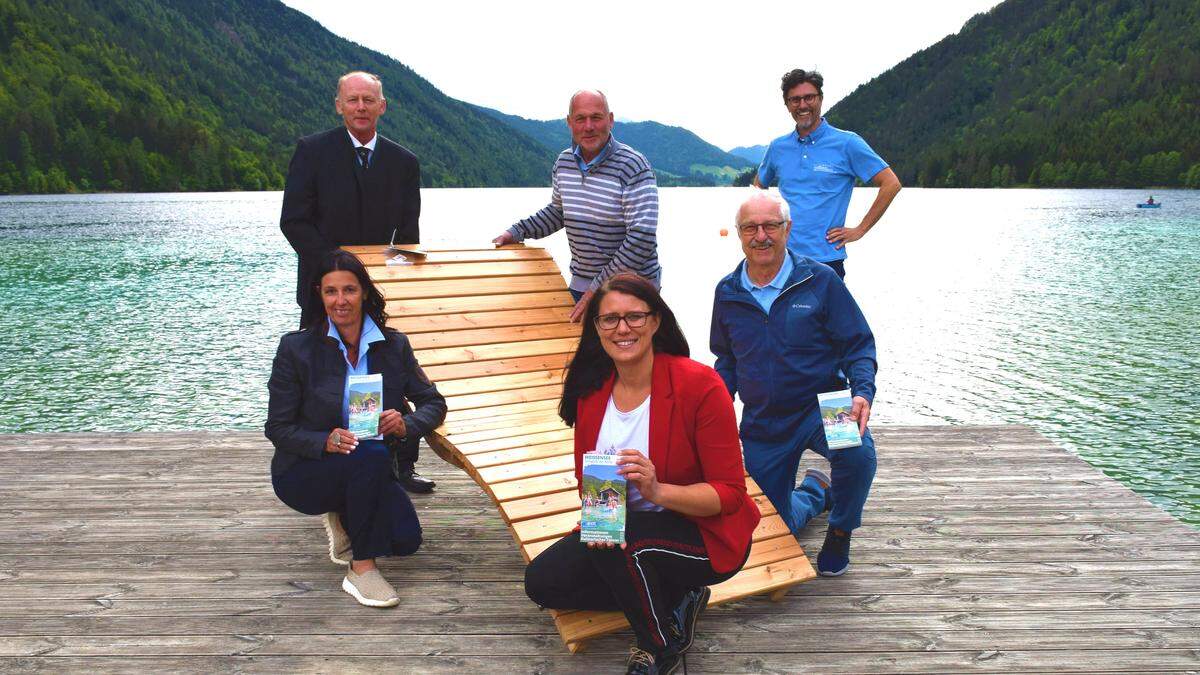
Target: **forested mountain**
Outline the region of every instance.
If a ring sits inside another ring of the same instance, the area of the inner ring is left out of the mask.
[[[1042,186],[1200,186],[1200,3],[1196,0],[1008,0],[985,14],[975,16],[957,33],[918,53],[859,88],[828,111],[831,123],[861,133],[909,185],[990,187],[1023,184]]]
[[[730,149],[729,153],[747,160],[756,165],[760,163],[765,155],[767,147],[766,145],[756,145],[752,146],[740,146]]]
[[[652,121],[638,122],[618,122],[614,125],[613,136],[642,153],[654,168],[662,185],[727,185],[733,177],[752,164],[743,158],[732,155],[705,141],[689,130]],[[551,161],[561,150],[571,145],[571,135],[564,118],[545,121],[528,119],[475,105],[479,111],[496,118],[537,141],[546,148],[544,166],[548,176]]]
[[[297,137],[339,125],[332,103],[337,76],[353,68],[380,74],[390,106],[381,120],[381,132],[413,150],[420,157],[426,186],[546,185],[548,177],[543,148],[529,138],[493,122],[469,106],[448,97],[399,62],[334,35],[303,14],[273,0],[0,0],[0,192],[63,192],[76,189],[137,191],[279,189]]]

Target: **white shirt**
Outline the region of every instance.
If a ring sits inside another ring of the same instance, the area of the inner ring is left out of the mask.
[[[347,128],[347,132],[355,148],[361,147],[365,147],[373,153],[377,142],[378,134],[374,134],[370,140],[365,144],[359,142]]]
[[[649,447],[650,399],[649,395],[636,409],[624,413],[618,409],[610,395],[597,440],[596,453],[615,455],[626,449],[634,449],[649,457]],[[626,506],[629,511],[661,511],[665,509],[645,499],[634,485],[629,483]]]

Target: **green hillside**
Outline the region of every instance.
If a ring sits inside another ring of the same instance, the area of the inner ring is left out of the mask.
[[[95,0],[0,1],[0,193],[111,190],[141,191],[279,189],[297,137],[340,124],[331,105],[337,76],[353,68],[381,74],[390,106],[381,121],[381,132],[413,150],[421,158],[425,186],[546,185],[548,180],[543,147],[444,94],[399,62],[334,35],[303,14],[272,0]]]
[[[659,177],[660,185],[728,185],[732,178],[751,165],[750,161],[725,152],[705,141],[689,130],[652,121],[640,122],[617,122],[613,129],[613,136],[645,155]],[[478,106],[474,106],[480,111],[504,122],[512,128],[538,141],[545,149],[543,166],[548,174],[551,160],[564,148],[571,144],[571,136],[564,119],[542,121],[529,119]]]
[[[985,14],[975,16],[957,33],[918,53],[859,88],[827,112],[832,124],[861,133],[909,185],[991,187],[1024,184],[1055,187],[1144,186],[1200,186],[1200,3],[1196,0],[1008,0]]]

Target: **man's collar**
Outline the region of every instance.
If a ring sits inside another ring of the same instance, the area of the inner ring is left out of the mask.
[[[819,123],[815,129],[806,136],[801,137],[797,129],[793,127],[792,135],[795,140],[800,143],[815,143],[821,139],[827,132],[828,123],[824,117],[821,117]]]
[[[776,288],[781,290],[786,287],[794,268],[794,264],[789,253],[785,253],[779,269],[773,279],[764,286],[758,286],[750,278],[748,272],[748,264],[743,264],[741,272],[741,280],[744,287],[748,290],[760,289],[768,287]]]
[[[377,132],[374,134],[368,143],[362,143],[347,129],[347,133],[351,140],[354,148],[362,147],[366,147],[372,152],[374,152],[378,136]]]
[[[571,149],[572,154],[576,157],[578,161],[582,161],[587,166],[593,166],[606,156],[613,144],[615,139],[612,133],[610,133],[607,141],[594,158],[590,161],[583,158],[578,144],[572,144]]]

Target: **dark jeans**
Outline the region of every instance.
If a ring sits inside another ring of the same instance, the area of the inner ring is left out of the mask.
[[[273,477],[274,491],[280,500],[294,510],[310,515],[336,512],[340,514],[342,525],[351,539],[354,560],[365,560],[386,556],[404,556],[416,553],[422,541],[421,528],[413,505],[404,489],[392,479],[390,454],[381,441],[363,441],[350,455],[326,454],[319,460],[306,460],[297,463],[280,476]]]
[[[568,290],[572,297],[577,304],[582,297],[584,293],[574,289],[568,288]]]
[[[722,582],[734,576],[738,570],[718,575],[712,568],[699,529],[687,518],[671,511],[649,512],[628,512],[626,527],[627,548],[589,548],[581,542],[578,531],[566,536],[544,551],[527,566],[525,577],[525,592],[536,603],[545,608],[622,611],[633,629],[639,647],[653,654],[660,654],[666,646],[673,612],[689,590]]]
[[[844,259],[841,260],[825,261],[821,263],[833,269],[838,274],[839,278],[845,279]]]

